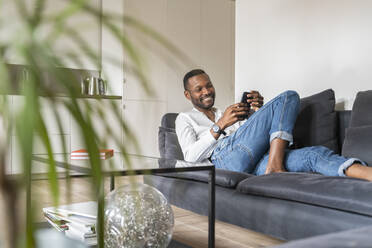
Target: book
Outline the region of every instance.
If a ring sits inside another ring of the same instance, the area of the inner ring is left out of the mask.
[[[89,219],[96,219],[97,211],[97,202],[93,201],[89,201],[87,202],[76,203],[65,205],[61,205],[57,207],[51,207],[43,208],[44,212],[56,214],[60,217],[79,217],[86,217]]]
[[[67,237],[84,242],[84,243],[89,245],[93,245],[97,244],[96,224],[97,218],[96,219],[97,209],[97,202],[93,201],[86,202],[76,203],[65,205],[61,205],[57,207],[49,207],[43,208],[43,212],[46,219],[53,227],[59,231],[64,232]]]
[[[96,245],[97,243],[97,235],[95,234],[86,235],[86,234],[80,232],[73,229],[68,229],[70,230],[66,230],[65,233],[66,237],[68,237],[72,239],[81,241],[88,245]]]
[[[95,234],[96,230],[95,223],[91,225],[89,225],[83,224],[75,221],[71,221],[64,224],[66,225],[68,230],[75,230],[83,233],[88,235],[89,234]]]
[[[77,157],[88,156],[89,154],[87,150],[85,149],[79,149],[81,150],[76,150],[71,152],[71,158],[72,156]],[[113,156],[114,154],[114,150],[112,149],[100,149],[99,152],[100,152],[99,155],[101,156],[105,156],[105,157],[109,156]]]
[[[89,156],[71,156],[71,159],[74,160],[86,160],[90,159]],[[111,156],[100,156],[100,159],[104,160],[113,157]]]
[[[81,150],[76,150],[71,152],[71,159],[74,160],[82,160],[89,159],[89,154],[86,149],[79,149]],[[113,155],[114,157],[114,150],[112,149],[100,149],[100,154],[99,152],[100,158],[104,160],[112,157]]]
[[[59,218],[44,212],[44,216],[48,223],[50,224],[56,229],[61,232],[62,232],[68,229],[68,227],[65,221]]]
[[[86,232],[79,230],[81,229],[76,229],[72,227],[71,228],[69,227],[65,232],[66,236],[68,235],[78,237],[76,238],[83,239],[92,238],[97,237],[97,234],[94,232]]]

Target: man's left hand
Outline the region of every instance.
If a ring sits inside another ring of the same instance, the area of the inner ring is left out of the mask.
[[[252,109],[256,111],[263,106],[264,102],[264,99],[258,91],[256,91],[253,90],[247,94],[247,97],[251,99],[247,99],[247,102],[250,103]]]

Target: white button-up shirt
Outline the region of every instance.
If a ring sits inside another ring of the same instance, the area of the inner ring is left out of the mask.
[[[181,147],[182,151],[184,155],[184,159],[189,162],[206,162],[207,160],[212,154],[217,144],[217,140],[213,136],[210,131],[211,127],[213,126],[214,122],[209,119],[206,115],[195,108],[194,107],[191,111],[187,112],[183,112],[178,115],[175,122],[176,131],[179,143]],[[235,132],[245,121],[240,121],[229,127],[224,130],[226,132],[226,136],[228,136]],[[216,108],[214,108],[215,114],[215,123],[223,116],[223,112]],[[225,137],[222,133],[218,139]]]

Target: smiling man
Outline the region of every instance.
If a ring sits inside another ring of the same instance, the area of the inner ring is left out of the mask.
[[[372,168],[367,166],[364,162],[357,158],[345,158],[322,146],[307,147],[293,150],[287,149],[293,141],[292,131],[298,114],[300,101],[296,91],[287,91],[279,95],[263,106],[263,98],[258,91],[250,91],[246,103],[237,103],[230,106],[223,112],[213,106],[216,95],[215,89],[208,75],[202,69],[196,69],[187,73],[184,77],[184,95],[192,104],[194,108],[190,111],[179,114],[176,120],[176,132],[185,160],[191,162],[201,162],[209,160],[218,168],[235,171],[251,173],[257,175],[280,172],[315,172],[330,176],[347,176],[365,179],[372,181]],[[248,115],[248,120],[244,117]]]

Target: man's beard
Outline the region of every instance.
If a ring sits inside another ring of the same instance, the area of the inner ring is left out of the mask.
[[[214,104],[215,98],[215,94],[210,94],[210,95],[202,97],[196,100],[195,98],[192,98],[192,102],[194,106],[198,107],[198,108],[207,110],[211,108]],[[212,100],[208,103],[204,103],[204,99],[208,98],[209,96]]]

